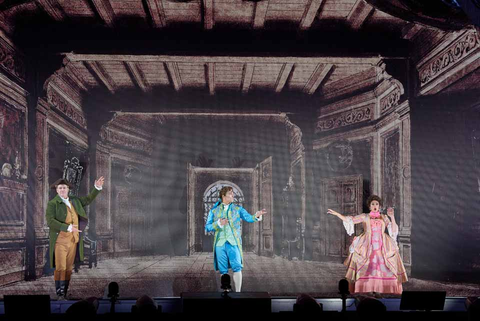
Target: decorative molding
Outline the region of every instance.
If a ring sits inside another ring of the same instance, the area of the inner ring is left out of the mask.
[[[73,89],[73,84],[68,82],[65,78],[70,78],[66,74],[65,68],[62,68],[56,72],[48,78],[45,82],[44,86],[44,90],[48,93],[48,91],[53,89],[56,91],[75,108],[80,111],[82,111],[81,104],[81,96],[79,87]]]
[[[255,4],[254,16],[253,27],[254,29],[258,29],[263,28],[265,23],[267,11],[269,4],[269,0],[265,0],[261,1],[257,1]]]
[[[467,73],[477,68],[480,64],[479,60],[480,50],[480,41],[477,32],[473,30],[469,30],[460,36],[444,49],[431,58],[417,65],[420,84],[420,94],[434,94],[460,78]],[[461,75],[454,76],[455,73],[460,71]],[[452,75],[446,76],[445,73],[449,73]]]
[[[382,115],[394,107],[397,106],[400,100],[400,96],[402,95],[402,89],[397,87],[393,90],[390,93],[380,100],[380,114]]]
[[[1,170],[0,177],[3,176],[5,179],[19,182],[27,179],[30,159],[28,156],[28,148],[29,144],[28,137],[28,114],[27,107],[14,104],[10,104],[7,100],[0,99],[0,144],[4,152],[1,158],[0,169]],[[7,139],[11,143],[4,144]]]
[[[374,126],[375,131],[379,131],[386,130],[384,129],[392,126],[396,126],[396,123],[398,123],[400,116],[396,113],[389,113],[384,117],[379,120]]]
[[[305,86],[303,90],[303,92],[308,94],[310,95],[314,94],[322,82],[323,83],[327,79],[334,67],[334,65],[332,64],[327,64],[323,65],[317,65],[317,66],[313,74]]]
[[[217,168],[211,167],[213,168],[197,167],[190,164],[191,168],[192,169],[194,173],[211,173],[209,172],[221,173],[225,174],[232,173],[245,173],[250,174],[254,172],[254,168]]]
[[[44,175],[44,168],[43,170],[44,165],[42,164],[37,165],[37,166],[35,170],[35,177],[36,177],[38,181],[43,181]]]
[[[204,28],[208,30],[212,29],[214,25],[214,11],[213,7],[214,5],[214,1],[212,0],[202,0],[203,2],[203,12]]]
[[[142,152],[151,156],[153,152],[153,141],[135,136],[104,126],[103,126],[100,132],[100,136],[102,140],[110,143],[116,145],[118,145]]]
[[[364,93],[360,94],[347,98],[338,100],[328,104],[321,106],[318,111],[319,118],[321,118],[342,112],[351,110],[369,105],[375,106],[376,102],[377,104],[378,97],[373,91],[369,91]]]
[[[405,118],[409,117],[410,111],[410,107],[409,102],[408,100],[404,100],[400,105],[395,108],[395,111],[399,116],[402,121]]]
[[[150,15],[152,18],[152,23],[155,28],[158,28],[165,27],[167,23],[166,22],[165,12],[163,6],[162,0],[146,0],[147,5]]]
[[[354,156],[354,152],[349,140],[346,139],[342,140],[338,140],[330,143],[327,148],[326,159],[328,165],[332,171],[339,172],[343,171],[349,168],[353,162]]]
[[[282,91],[289,77],[290,76],[294,66],[294,64],[290,63],[288,63],[283,65],[276,82],[275,87],[275,92],[279,93],[280,92]]]
[[[421,85],[423,86],[434,79],[439,74],[450,67],[457,62],[464,58],[474,49],[479,47],[479,41],[476,32],[472,31],[467,33],[457,40],[438,55],[432,59],[430,63],[424,65],[419,71]]]
[[[48,87],[53,89],[47,90],[47,102],[52,106],[56,108],[66,116],[74,122],[84,129],[87,129],[87,124],[85,119],[81,112],[68,101],[60,94],[50,86]]]
[[[363,24],[373,12],[376,9],[370,5],[363,0],[357,0],[354,5],[347,17],[347,22],[350,26],[351,28],[355,30],[359,30]]]
[[[335,129],[366,121],[372,120],[374,114],[371,106],[367,106],[359,108],[353,110],[340,113],[320,119],[316,124],[315,133],[323,132]]]
[[[242,93],[246,93],[249,91],[251,84],[253,76],[255,65],[254,63],[245,63],[244,65],[242,79],[242,83],[241,87]]]
[[[16,79],[23,83],[25,82],[26,72],[26,68],[23,55],[13,48],[4,40],[0,38],[0,67],[6,71]]]
[[[315,18],[318,14],[318,12],[324,0],[311,0],[310,2],[305,9],[302,19],[300,23],[300,29],[305,30],[310,28]]]
[[[46,166],[48,154],[48,148],[44,148],[47,144],[48,135],[47,134],[47,119],[50,108],[49,104],[43,99],[39,98],[37,104],[36,111],[37,109],[36,118],[36,131],[35,135],[36,155],[35,155],[37,166],[34,173],[37,180],[41,182],[44,180],[45,174],[47,170]],[[45,185],[39,185],[36,190],[36,194],[35,198],[38,205],[39,211],[35,211],[39,214],[44,212],[44,199],[45,195],[44,193]],[[43,226],[43,223],[39,226]],[[40,215],[39,217],[44,217]]]

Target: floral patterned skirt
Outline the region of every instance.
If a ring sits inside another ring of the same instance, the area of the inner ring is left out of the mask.
[[[405,270],[397,251],[394,262],[398,269],[397,273],[403,274],[399,277],[387,267],[383,253],[382,228],[381,223],[377,220],[371,222],[371,226],[370,253],[367,261],[365,256],[363,262],[359,267],[355,261],[357,260],[352,260],[352,254],[346,262],[349,269],[347,272],[347,279],[352,282],[351,287],[351,291],[355,293],[363,293],[372,292],[398,294],[402,294],[402,281],[406,279]]]

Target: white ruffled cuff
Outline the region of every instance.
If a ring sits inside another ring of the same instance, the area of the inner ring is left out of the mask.
[[[391,222],[387,225],[387,229],[389,234],[394,241],[397,246],[398,246],[397,241],[398,233],[398,229],[395,233],[393,230],[392,224]]]
[[[348,216],[346,221],[343,221],[343,224],[346,231],[349,236],[351,236],[354,232],[354,224],[352,218]]]
[[[224,227],[224,226],[220,224],[220,219],[218,219],[217,224],[222,230]]]

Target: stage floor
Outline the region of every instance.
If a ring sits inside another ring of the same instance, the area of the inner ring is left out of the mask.
[[[220,290],[220,278],[218,272],[213,271],[213,258],[212,253],[198,253],[194,255],[178,257],[160,256],[148,256],[107,259],[98,262],[98,267],[90,269],[82,267],[79,273],[73,273],[69,294],[73,298],[104,297],[108,284],[113,281],[119,284],[121,298],[137,298],[142,295],[146,294],[152,297],[164,298],[169,297],[179,297],[182,292],[214,292]],[[245,252],[242,292],[268,292],[274,297],[293,297],[300,293],[308,293],[316,297],[327,298],[333,298],[338,297],[338,281],[344,277],[345,267],[340,263],[308,261],[292,261],[279,257],[268,258]],[[404,290],[415,291],[447,291],[447,297],[459,297],[480,296],[480,286],[476,284],[438,282],[411,278],[408,283],[404,284]],[[49,294],[52,299],[56,299],[53,276],[45,276],[33,281],[22,281],[0,287],[0,299],[3,295],[16,294]],[[385,295],[384,298],[396,297]]]

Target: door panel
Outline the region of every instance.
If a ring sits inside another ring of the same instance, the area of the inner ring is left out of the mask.
[[[266,209],[268,214],[263,216],[263,219],[260,223],[260,247],[259,254],[263,256],[273,256],[273,206],[272,183],[272,156],[259,163],[259,197],[260,209]]]

